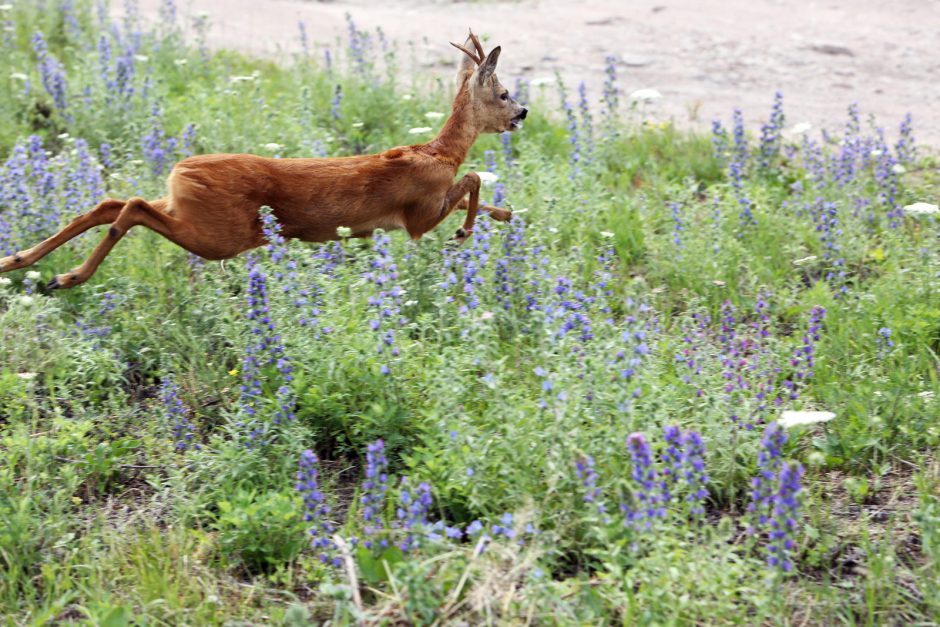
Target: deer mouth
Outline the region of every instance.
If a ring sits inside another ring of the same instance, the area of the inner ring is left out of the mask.
[[[510,131],[515,131],[521,129],[523,126],[523,119],[520,115],[520,117],[515,118],[510,121]]]

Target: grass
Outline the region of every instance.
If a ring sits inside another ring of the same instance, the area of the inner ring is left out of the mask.
[[[441,623],[644,624],[927,624],[940,621],[940,519],[937,404],[940,327],[937,219],[900,210],[913,201],[935,202],[939,178],[934,156],[912,152],[908,133],[882,135],[850,112],[846,127],[823,136],[791,134],[777,113],[764,129],[728,128],[706,137],[650,121],[622,95],[582,107],[569,92],[519,85],[531,112],[525,129],[511,137],[481,136],[463,170],[494,170],[500,180],[482,196],[513,208],[517,217],[505,226],[482,218],[475,236],[457,251],[444,244],[459,216],[415,244],[398,234],[320,245],[280,241],[269,223],[272,245],[223,264],[202,262],[143,228],[122,240],[88,284],[47,294],[44,280],[81,262],[101,232],[79,237],[32,267],[0,278],[0,611],[11,624]],[[438,76],[404,76],[395,70],[402,51],[353,25],[343,48],[301,55],[284,67],[184,41],[178,22],[110,24],[86,3],[48,2],[45,11],[19,0],[5,9],[0,64],[12,74],[0,95],[0,255],[26,248],[105,196],[160,198],[171,164],[189,154],[232,151],[287,157],[363,153],[431,138],[408,129],[442,124],[424,113],[448,110],[452,92]],[[833,411],[832,422],[774,432],[783,409]],[[316,474],[297,479],[301,454],[316,453]],[[779,539],[760,512],[788,529]],[[706,449],[698,467],[692,430]],[[352,548],[344,554],[331,539],[334,533]]]

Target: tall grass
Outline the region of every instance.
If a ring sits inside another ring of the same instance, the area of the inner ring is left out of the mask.
[[[914,146],[910,121],[896,134],[868,124],[850,107],[845,128],[819,133],[789,128],[780,96],[762,129],[745,129],[733,111],[707,137],[648,120],[612,68],[603,96],[520,84],[515,89],[531,112],[524,131],[479,139],[464,167],[498,176],[483,196],[516,212],[507,225],[482,217],[472,239],[456,250],[444,242],[460,217],[415,243],[396,233],[319,245],[282,241],[270,212],[261,212],[271,245],[223,264],[202,262],[143,228],[121,242],[88,285],[47,294],[44,280],[80,262],[101,232],[79,237],[29,269],[0,277],[0,609],[12,623],[177,624],[352,622],[589,623],[927,623],[938,620],[937,387],[940,340],[937,218],[904,211],[912,201],[937,201],[937,161]],[[114,24],[104,6],[65,1],[1,5],[3,88],[0,94],[0,256],[28,247],[104,197],[161,197],[171,164],[192,153],[247,152],[280,157],[360,154],[432,138],[452,97],[449,80],[397,71],[404,50],[354,25],[339,49],[309,46],[286,67],[204,48],[204,19],[187,40],[182,16],[168,1],[159,25],[143,25],[130,2],[129,18]],[[832,422],[788,429],[777,423],[785,409],[834,411]]]

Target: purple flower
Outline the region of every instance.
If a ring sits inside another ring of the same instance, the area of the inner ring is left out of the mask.
[[[295,488],[302,495],[304,503],[304,520],[312,524],[309,530],[312,547],[318,551],[318,559],[323,563],[337,567],[341,566],[341,560],[336,552],[336,547],[332,538],[334,531],[334,527],[328,516],[331,510],[325,502],[325,498],[319,484],[319,460],[313,451],[307,449],[301,453]]]
[[[389,545],[387,539],[381,537],[377,542],[374,538],[384,530],[384,513],[388,479],[387,470],[388,463],[385,454],[385,445],[383,439],[378,439],[367,447],[365,475],[362,485],[362,493],[360,497],[361,513],[365,525],[363,530],[366,540],[362,543],[368,548],[385,548]]]
[[[409,490],[407,477],[402,477],[399,498],[399,505],[396,511],[397,520],[394,526],[407,532],[399,545],[403,552],[407,552],[420,546],[421,536],[418,532],[424,529],[431,533],[428,516],[433,503],[430,484],[421,482],[413,492]]]
[[[172,376],[168,376],[163,379],[161,387],[161,397],[166,419],[171,425],[176,449],[182,452],[192,448],[198,450],[201,446],[197,443],[193,444],[194,428],[187,416],[187,410],[179,395],[179,389]]]
[[[606,507],[601,498],[602,494],[601,489],[597,486],[598,474],[594,468],[595,463],[593,457],[589,456],[584,456],[575,461],[576,475],[581,482],[584,489],[583,500],[586,503],[594,503],[598,513],[602,515],[606,514]]]
[[[642,433],[633,433],[627,439],[627,447],[631,457],[632,465],[631,475],[636,489],[634,495],[638,506],[632,507],[622,504],[621,509],[626,515],[625,524],[637,530],[647,530],[651,528],[653,519],[665,517],[664,497],[658,480],[658,474],[654,465],[650,446]]]

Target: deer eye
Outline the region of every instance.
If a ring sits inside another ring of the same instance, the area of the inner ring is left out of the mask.
[[[501,94],[500,98],[502,101],[506,101],[509,100],[509,96],[508,92]]]

